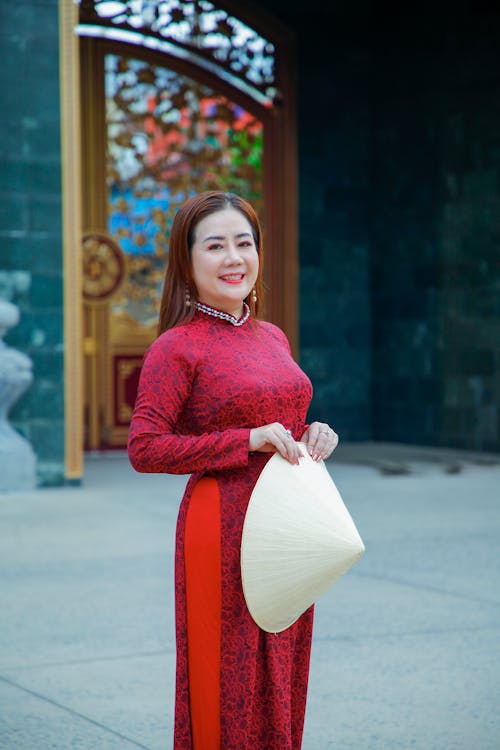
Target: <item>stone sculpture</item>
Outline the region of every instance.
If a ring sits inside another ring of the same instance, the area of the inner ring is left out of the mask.
[[[13,304],[0,298],[0,492],[31,490],[36,486],[36,458],[30,443],[9,425],[7,418],[9,411],[22,394],[26,391],[33,381],[32,364],[28,356],[8,346],[3,340],[4,333],[19,322],[19,309]]]

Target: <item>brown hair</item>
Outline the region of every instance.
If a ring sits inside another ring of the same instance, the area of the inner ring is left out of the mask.
[[[252,206],[244,199],[234,194],[221,191],[207,191],[194,196],[185,202],[174,217],[170,234],[168,259],[164,282],[159,314],[158,335],[175,326],[189,321],[194,313],[197,294],[193,278],[191,263],[191,252],[194,241],[195,230],[198,223],[210,214],[229,208],[235,209],[244,215],[251,227],[254,240],[259,257],[259,269],[255,287],[258,302],[253,302],[251,295],[245,300],[249,306],[253,317],[257,317],[263,298],[262,272],[263,262],[263,252],[262,233],[258,218]],[[191,307],[186,306],[186,289],[190,289]]]

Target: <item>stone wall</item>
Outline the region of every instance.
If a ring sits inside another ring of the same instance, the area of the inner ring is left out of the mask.
[[[22,280],[20,284],[4,285],[4,296],[11,287],[11,299],[20,307],[21,321],[6,337],[6,342],[29,355],[33,362],[34,383],[11,413],[11,422],[33,445],[38,457],[39,483],[62,483],[64,475],[62,259],[60,130],[59,126],[58,5],[57,0],[20,0],[2,6],[0,85],[3,115],[0,126],[0,270],[22,272],[20,276],[3,276]]]
[[[500,74],[500,6],[489,3],[442,3],[432,7],[403,5],[386,15],[380,3],[324,4],[319,9],[280,0],[268,0],[265,6],[297,33],[300,214],[300,314],[301,360],[316,389],[310,417],[330,420],[344,439],[370,439],[495,451],[500,449]]]
[[[366,48],[356,39],[349,41],[336,39],[327,25],[310,36],[299,37],[298,127],[299,137],[299,170],[300,334],[301,364],[313,381],[314,395],[309,418],[330,422],[344,439],[368,439],[371,434],[371,329],[369,212],[371,116],[367,82],[370,61]]]
[[[500,63],[500,15],[470,12],[468,18],[437,19],[432,27],[416,24],[398,34],[378,33],[374,61],[373,273],[372,292],[374,329],[373,434],[374,439],[452,446],[476,450],[500,450]]]

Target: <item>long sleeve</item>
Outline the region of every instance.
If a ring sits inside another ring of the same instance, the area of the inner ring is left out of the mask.
[[[246,466],[248,462],[249,428],[233,428],[199,434],[178,434],[179,420],[190,394],[196,375],[196,358],[189,350],[189,341],[174,329],[158,339],[147,352],[141,372],[137,398],[129,433],[128,447],[129,459],[134,469],[139,472],[185,474],[208,470],[221,470]]]

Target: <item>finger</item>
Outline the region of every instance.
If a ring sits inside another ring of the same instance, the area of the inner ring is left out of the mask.
[[[286,442],[286,432],[284,427],[278,423],[274,423],[274,424],[267,426],[265,430],[265,438],[268,445],[272,446],[273,451],[276,451],[286,459],[288,459],[288,452]]]
[[[286,452],[286,457],[292,464],[297,464],[301,455],[300,449],[297,443],[294,439],[291,431],[281,426],[281,428],[279,436],[282,440],[284,444]]]
[[[328,425],[319,423],[318,428],[316,441],[312,449],[311,455],[314,461],[324,460],[330,455],[334,448],[334,439],[335,433]]]
[[[328,449],[326,440],[320,436],[316,442],[311,455],[314,461],[319,461],[324,459],[328,454]]]
[[[322,453],[321,457],[324,461],[331,455],[337,446],[339,439],[337,434],[330,428],[330,433],[328,437],[327,443]]]
[[[303,455],[300,447],[298,443],[292,438],[291,440],[287,441],[287,449],[289,458],[294,464],[298,464]]]
[[[289,439],[281,439],[281,437],[277,437],[277,446],[280,453],[283,457],[289,461],[294,464],[298,463],[298,457],[296,454],[292,441]]]
[[[320,426],[316,421],[310,425],[308,433],[307,446],[308,451],[312,457],[318,439]]]

